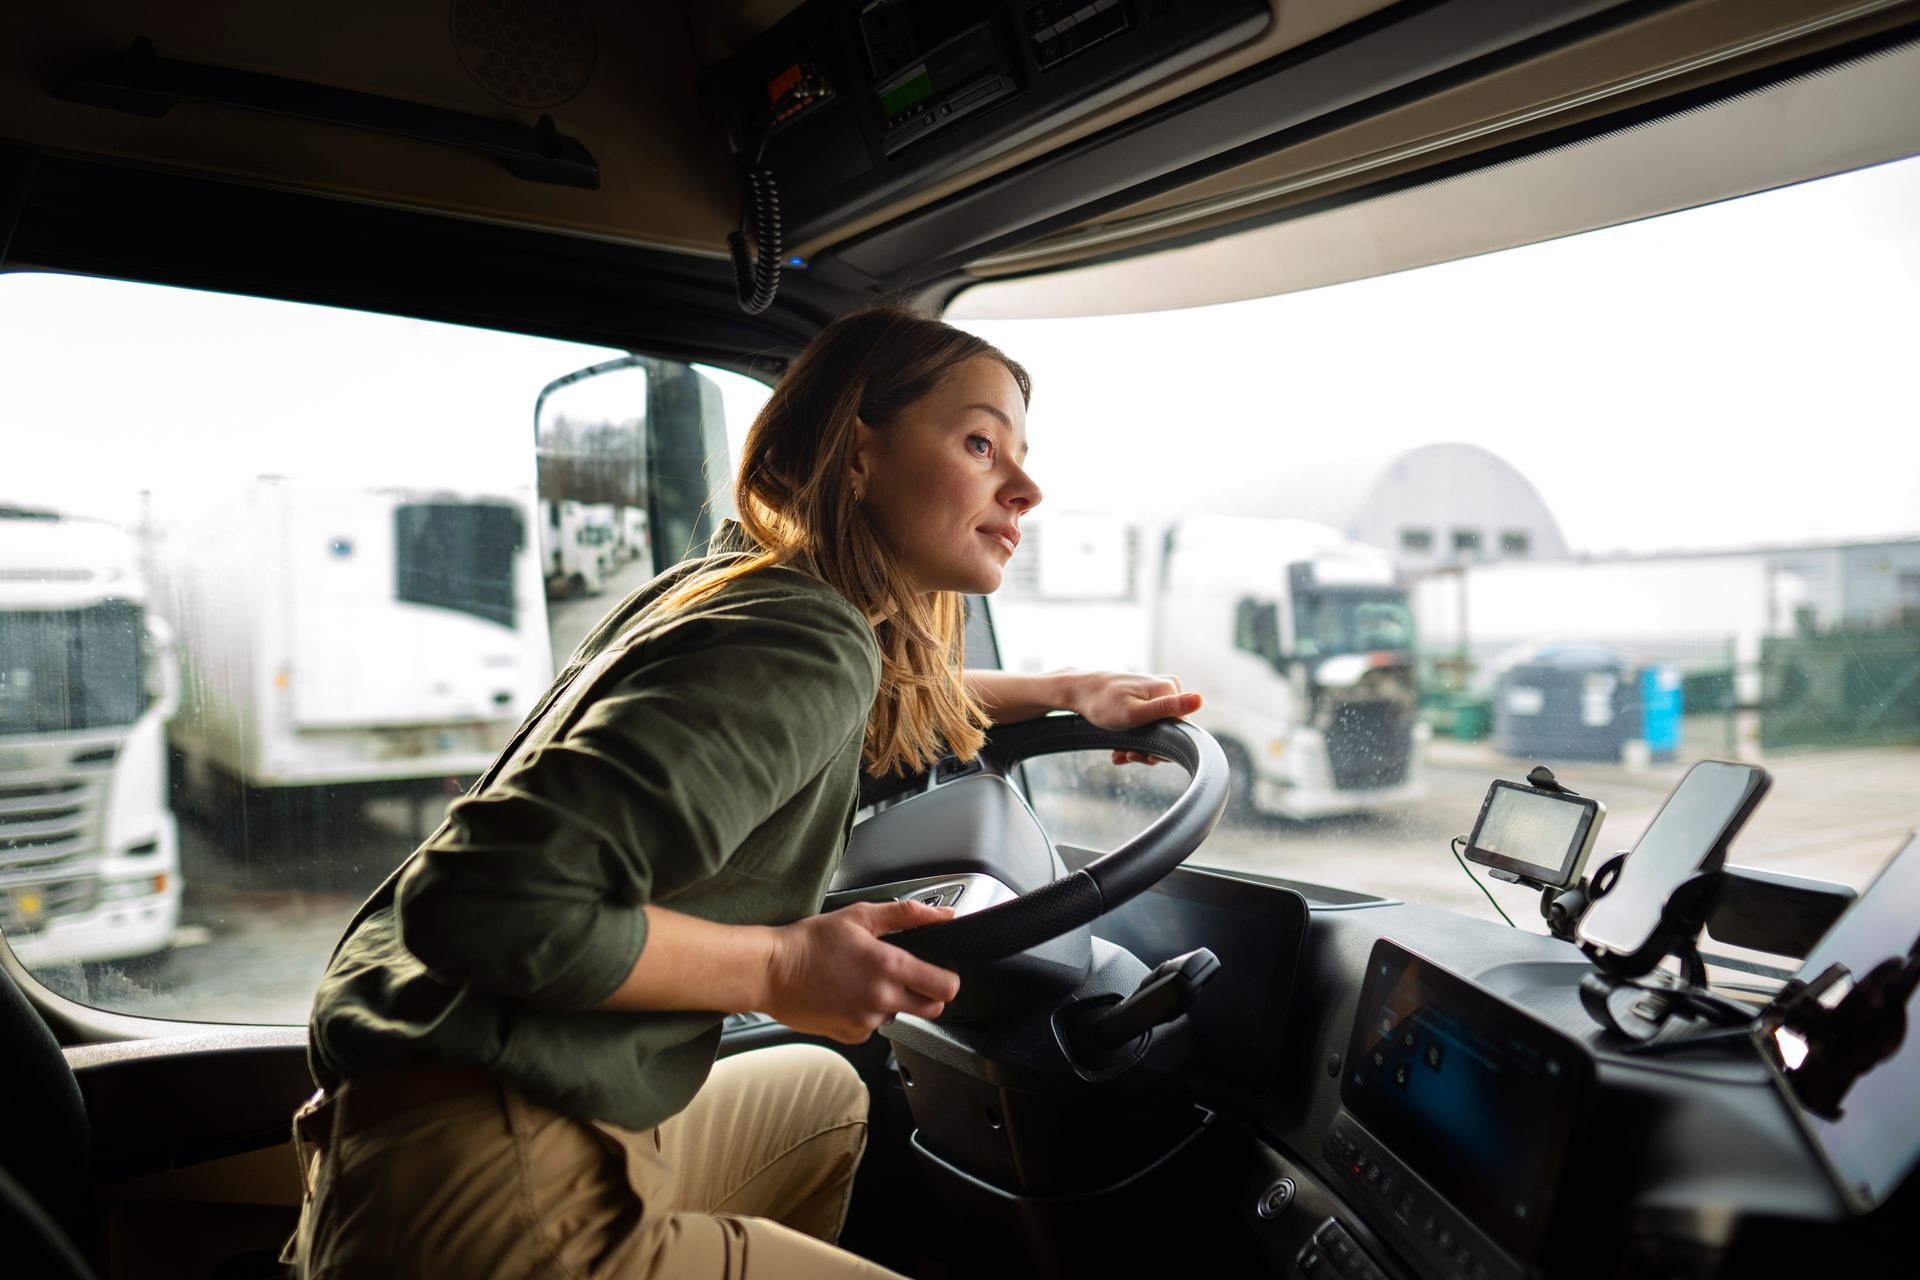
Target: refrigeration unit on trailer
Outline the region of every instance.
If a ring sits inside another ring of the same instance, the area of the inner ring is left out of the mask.
[[[136,541],[115,524],[20,508],[0,508],[0,925],[15,953],[26,965],[128,958],[165,950],[178,923],[181,891],[176,823],[167,803],[165,722],[173,712],[176,683],[163,624],[149,612],[149,593]]]
[[[263,478],[203,518],[168,529],[155,543],[185,671],[182,705],[171,735],[191,794],[219,796],[223,790],[405,782],[477,774],[490,762],[551,678],[552,667],[530,494],[477,495],[402,489],[354,490]]]

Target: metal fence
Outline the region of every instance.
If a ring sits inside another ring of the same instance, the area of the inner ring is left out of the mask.
[[[1760,743],[1765,750],[1800,747],[1877,746],[1920,742],[1920,628],[1909,625],[1764,639],[1761,652],[1762,698],[1760,721]]]
[[[1681,689],[1681,713],[1676,754],[1686,759],[1739,756],[1741,709],[1734,642],[1730,639],[1647,639],[1628,642],[1610,641],[1601,644],[1630,669],[1667,668],[1678,676]],[[1502,656],[1514,648],[1509,645],[1478,645],[1464,656],[1456,649],[1424,649],[1421,653],[1422,713],[1438,734],[1470,739],[1486,736],[1493,728],[1492,704],[1498,682],[1496,673]]]

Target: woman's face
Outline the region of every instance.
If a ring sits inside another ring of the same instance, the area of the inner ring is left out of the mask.
[[[982,355],[959,365],[941,386],[907,409],[892,427],[880,430],[861,422],[852,482],[867,515],[919,590],[985,593],[995,590],[1020,538],[1019,519],[1041,501],[1041,492],[1022,468],[1027,451],[1024,402],[1012,374],[997,360]]]

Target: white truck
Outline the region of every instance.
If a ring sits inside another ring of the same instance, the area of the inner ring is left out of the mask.
[[[643,506],[621,506],[619,510],[620,543],[623,556],[630,561],[639,560],[651,567],[652,555],[648,513]]]
[[[583,504],[586,541],[595,554],[603,581],[611,576],[620,567],[619,524],[615,505],[611,503]]]
[[[262,477],[229,501],[156,535],[153,557],[178,634],[184,673],[182,704],[171,734],[188,794],[217,812],[239,789],[286,789],[353,784],[395,784],[476,774],[491,761],[552,677],[552,664],[530,494],[475,495],[412,489],[357,490]]]
[[[148,588],[135,539],[116,525],[19,507],[0,508],[0,930],[26,966],[131,958],[167,950],[179,919],[182,887],[176,821],[168,806],[165,722],[173,712],[176,683],[164,625],[150,613]]]
[[[1152,669],[1176,674],[1206,701],[1196,719],[1220,740],[1233,768],[1238,802],[1256,811],[1303,818],[1401,807],[1425,796],[1423,749],[1430,730],[1419,720],[1413,621],[1407,592],[1385,552],[1353,541],[1331,527],[1300,520],[1192,515],[1174,523],[1163,533],[1158,587],[1150,611]]]
[[[586,504],[566,499],[541,499],[538,505],[538,518],[540,558],[546,594],[549,599],[599,595],[604,589],[606,575],[597,544],[592,541]]]

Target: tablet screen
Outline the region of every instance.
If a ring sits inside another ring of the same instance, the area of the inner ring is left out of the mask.
[[[1806,998],[1784,1010],[1770,1009],[1754,1026],[1754,1039],[1803,1128],[1851,1207],[1862,1213],[1885,1201],[1920,1160],[1920,979],[1920,834],[1916,834],[1811,952],[1796,978],[1810,986]]]

